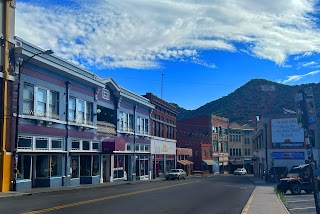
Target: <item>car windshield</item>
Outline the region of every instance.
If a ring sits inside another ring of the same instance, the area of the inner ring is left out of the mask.
[[[173,169],[169,171],[172,173],[176,173],[180,172],[180,171],[176,169]]]
[[[242,171],[244,169],[242,168],[237,168],[236,171]]]

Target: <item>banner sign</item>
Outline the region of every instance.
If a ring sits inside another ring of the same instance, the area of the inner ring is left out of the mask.
[[[303,152],[273,152],[272,155],[273,158],[276,159],[292,159],[305,160],[305,153]]]
[[[298,119],[296,118],[282,118],[280,119],[272,119],[271,122],[271,127],[272,147],[275,148],[304,148],[304,130],[298,126]]]

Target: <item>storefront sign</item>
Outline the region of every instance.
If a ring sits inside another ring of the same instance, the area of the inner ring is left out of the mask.
[[[120,137],[116,137],[118,138],[106,138],[102,143],[102,153],[110,154],[114,152],[112,151],[125,151],[126,143],[124,139]]]
[[[305,158],[305,153],[303,152],[273,152],[272,155],[273,158],[276,159],[291,159],[304,160]]]
[[[272,119],[271,121],[272,147],[275,148],[303,148],[304,146],[304,133],[303,129],[299,128],[297,118],[282,118],[280,119]]]
[[[152,138],[151,143],[151,154],[170,154],[175,155],[176,153],[176,143],[172,142],[163,141],[157,140],[153,140]]]

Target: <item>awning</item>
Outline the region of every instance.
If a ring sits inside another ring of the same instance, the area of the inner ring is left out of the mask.
[[[193,164],[193,162],[186,160],[177,160],[177,163],[184,165],[189,165]]]
[[[120,137],[117,137],[113,138],[107,138],[103,140],[102,145],[102,153],[107,154],[111,154],[115,151],[125,151],[126,142],[124,138]]]
[[[217,163],[213,160],[203,160],[203,163],[207,165],[214,165]]]

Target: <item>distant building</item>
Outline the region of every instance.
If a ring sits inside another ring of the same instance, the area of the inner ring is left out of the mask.
[[[229,141],[228,145],[229,153],[229,159],[230,173],[232,173],[236,168],[245,167],[248,173],[253,173],[253,164],[252,160],[253,154],[253,145],[252,141],[254,134],[254,128],[246,124],[245,125],[241,125],[237,123],[234,122],[229,124]]]
[[[177,148],[177,168],[179,168],[184,169],[187,173],[187,175],[189,175],[193,174],[193,170],[192,153],[192,149],[188,148]]]
[[[293,166],[306,163],[308,162],[308,158],[304,136],[304,130],[299,127],[297,115],[290,115],[285,114],[281,115],[273,115],[262,117],[262,119],[257,122],[257,130],[253,140],[253,147],[254,151],[253,156],[253,163],[254,175],[257,177],[264,178],[264,171],[270,180],[274,180],[274,174],[278,174],[277,178],[282,175],[283,168],[290,170]],[[319,165],[319,142],[318,137],[319,129],[318,124],[310,128],[309,137],[310,135],[310,142],[314,148],[313,151],[317,165]]]
[[[177,146],[187,148],[192,148],[193,152],[194,170],[208,171],[211,173],[221,171],[228,171],[228,137],[227,132],[229,120],[225,118],[213,115],[207,116],[201,116],[177,121]]]
[[[153,173],[153,178],[159,177],[163,177],[165,173],[169,170],[176,167],[176,118],[177,114],[176,107],[172,105],[164,100],[159,98],[151,93],[146,93],[146,95],[142,95],[146,98],[149,99],[151,104],[155,106],[150,115],[150,124],[151,144],[152,165]]]

